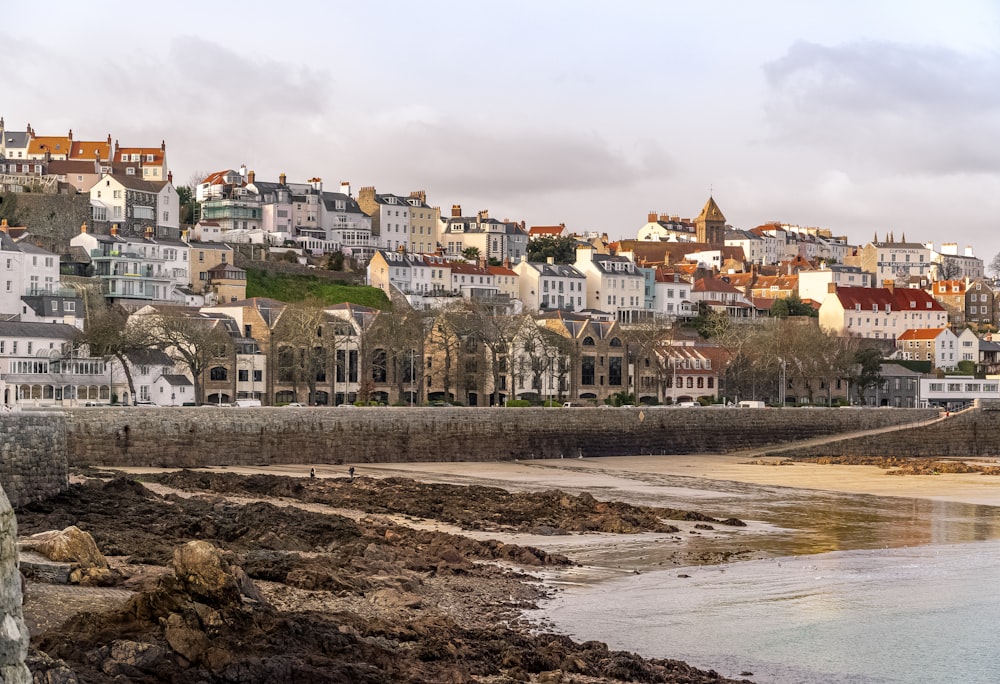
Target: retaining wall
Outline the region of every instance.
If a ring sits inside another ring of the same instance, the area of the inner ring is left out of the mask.
[[[911,431],[901,431],[859,438],[841,440],[823,445],[796,450],[796,455],[820,456],[840,456],[877,455],[891,457],[1000,457],[1000,411],[998,406],[954,414],[945,420]]]
[[[120,466],[185,466],[360,462],[494,460],[644,454],[720,453],[827,435],[923,421],[938,415],[934,410],[767,409],[681,408],[578,408],[526,409],[504,408],[214,408],[82,408],[65,411],[67,423],[66,448],[70,463],[77,465]]]
[[[25,411],[19,412],[0,413],[0,484],[6,492],[11,504],[16,507],[34,501],[44,499],[65,489],[68,483],[68,476],[66,442],[67,426],[66,419],[62,412],[50,411]]]

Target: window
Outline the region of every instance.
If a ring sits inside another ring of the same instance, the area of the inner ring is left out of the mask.
[[[226,381],[228,376],[228,372],[226,368],[221,366],[216,366],[210,369],[210,379],[213,381]]]

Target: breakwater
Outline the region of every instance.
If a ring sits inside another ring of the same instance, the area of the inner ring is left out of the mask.
[[[545,409],[489,408],[211,408],[81,408],[66,411],[66,452],[72,465],[193,467],[217,465],[418,461],[474,461],[641,454],[723,453],[881,427],[918,423],[937,416],[936,410],[910,409],[889,410],[670,408],[557,408]]]

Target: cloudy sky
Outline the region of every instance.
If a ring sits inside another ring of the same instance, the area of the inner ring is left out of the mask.
[[[344,181],[402,195],[421,188],[446,213],[457,203],[469,214],[487,208],[492,216],[632,238],[650,211],[694,217],[712,193],[732,225],[746,229],[772,220],[826,228],[859,244],[890,231],[911,241],[969,244],[988,264],[1000,250],[1000,4],[991,0],[729,1],[442,1],[157,3],[111,0],[99,5],[56,2],[38,31],[40,4],[19,2],[4,7],[0,35],[4,81],[0,113],[12,130],[31,123],[38,134],[62,134],[71,127],[77,139],[102,139],[109,133],[126,145],[157,145],[164,138],[175,181],[183,185],[197,173],[248,165],[261,179],[322,177],[328,189]]]

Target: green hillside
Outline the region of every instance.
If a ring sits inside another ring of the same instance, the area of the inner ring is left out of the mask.
[[[377,288],[321,278],[313,275],[295,275],[276,273],[268,273],[255,269],[247,269],[247,297],[265,297],[287,302],[299,302],[309,300],[314,300],[326,305],[348,302],[378,309],[390,309],[390,303],[384,292]]]

